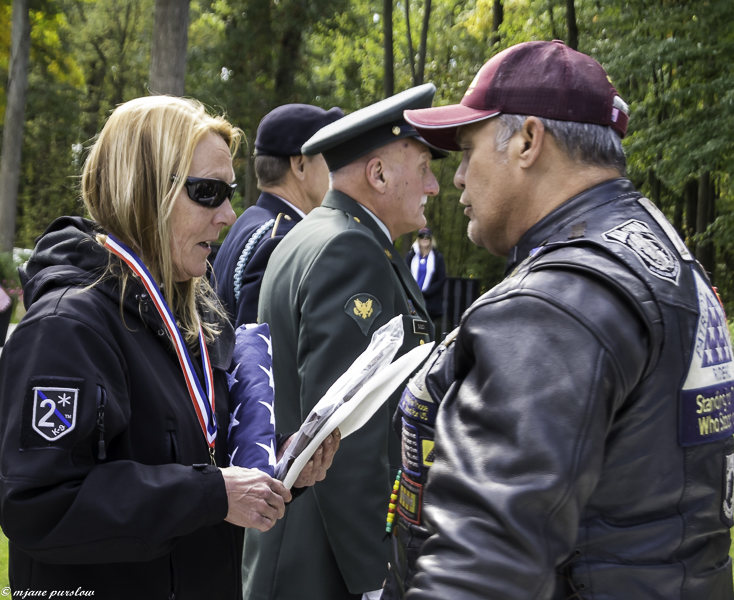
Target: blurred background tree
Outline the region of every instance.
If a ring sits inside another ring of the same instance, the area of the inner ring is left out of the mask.
[[[731,0],[650,1],[635,0],[381,0],[165,0],[169,4],[189,4],[185,92],[223,113],[244,130],[248,141],[235,161],[241,193],[236,196],[235,209],[239,213],[258,198],[252,167],[252,145],[259,120],[274,107],[289,102],[304,102],[353,111],[422,81],[437,85],[436,105],[458,101],[482,64],[496,52],[521,41],[560,39],[599,60],[631,108],[630,132],[625,141],[631,181],[663,210],[713,277],[731,315],[734,311],[734,276],[728,266],[734,263],[734,192],[731,175],[734,150],[734,35]],[[123,101],[149,93],[155,10],[162,0],[30,0],[31,47],[14,246],[29,247],[56,215],[81,213],[77,176],[87,148],[112,108]],[[467,220],[452,182],[458,155],[433,164],[442,191],[427,204],[426,216],[445,257],[449,274],[476,277],[486,289],[501,279],[504,261],[474,247],[465,235]],[[7,82],[12,0],[0,1],[0,81]],[[0,114],[4,113],[5,87],[0,92]],[[397,241],[403,253],[410,239]]]

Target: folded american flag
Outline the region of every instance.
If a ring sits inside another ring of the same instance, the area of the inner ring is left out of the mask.
[[[249,324],[240,326],[236,332],[236,340],[232,363],[228,377],[230,396],[229,402],[230,420],[228,436],[228,452],[230,459],[230,466],[236,466],[259,469],[273,477],[276,461],[274,401],[274,388],[272,366],[272,346],[268,324]]]

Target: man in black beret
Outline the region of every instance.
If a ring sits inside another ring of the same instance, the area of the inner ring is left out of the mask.
[[[256,322],[262,278],[272,252],[285,235],[314,208],[319,206],[328,188],[328,169],[322,155],[304,156],[301,152],[302,144],[321,128],[334,122],[344,115],[340,108],[333,108],[327,111],[314,106],[302,104],[288,104],[275,109],[263,118],[258,128],[255,144],[255,170],[259,188],[262,192],[255,205],[247,209],[230,230],[214,261],[212,283],[228,311],[235,328],[242,324]]]
[[[321,130],[302,147],[305,155],[323,154],[331,173],[332,185],[322,204],[305,218],[274,251],[263,281],[258,320],[269,323],[273,338],[276,427],[279,432],[293,431],[332,384],[366,348],[374,332],[394,317],[402,314],[404,340],[398,356],[433,338],[433,328],[419,288],[391,240],[425,225],[424,204],[440,187],[429,166],[434,152],[403,118],[404,109],[430,107],[436,87],[427,83],[353,113]],[[390,493],[400,460],[399,440],[391,430],[391,417],[399,401],[396,395],[363,427],[342,442],[327,477],[290,506],[286,515],[268,534],[247,531],[243,572],[246,597],[255,600],[356,600],[378,598],[386,573],[389,547],[384,535]]]

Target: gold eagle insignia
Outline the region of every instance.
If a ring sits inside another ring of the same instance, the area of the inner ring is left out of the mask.
[[[367,319],[371,316],[373,312],[372,303],[372,299],[368,299],[367,301],[363,302],[355,298],[354,300],[355,306],[353,310],[355,315],[359,316],[363,319]]]

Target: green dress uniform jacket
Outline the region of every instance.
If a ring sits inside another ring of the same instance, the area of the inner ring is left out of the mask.
[[[326,196],[321,207],[314,210],[286,236],[273,254],[266,271],[261,292],[259,321],[268,323],[272,332],[277,432],[296,431],[318,400],[367,346],[373,333],[396,315],[403,315],[405,338],[398,356],[433,338],[433,329],[420,291],[407,266],[371,215],[354,199],[333,189]],[[343,440],[325,480],[308,489],[268,533],[247,530],[243,568],[245,597],[255,600],[338,600],[381,588],[386,575],[389,547],[385,539],[385,521],[392,481],[400,464],[399,440],[390,427],[400,394],[395,394],[364,427]]]

